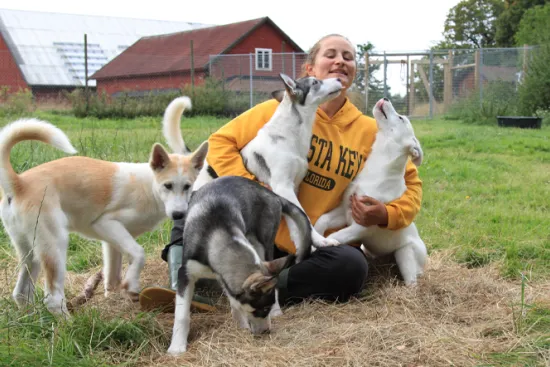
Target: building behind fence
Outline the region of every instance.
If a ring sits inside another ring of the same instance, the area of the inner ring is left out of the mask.
[[[447,113],[459,105],[469,104],[480,106],[489,99],[498,97],[513,98],[526,70],[529,57],[535,52],[535,48],[526,46],[517,48],[481,49],[406,52],[377,52],[363,55],[359,60],[357,76],[353,87],[349,91],[350,98],[364,113],[371,115],[372,108],[378,99],[384,97],[390,98],[400,113],[416,118],[433,118]],[[302,65],[306,57],[306,53],[265,53],[257,49],[255,54],[199,55],[208,60],[208,65],[196,65],[193,59],[188,61],[194,67],[185,78],[174,74],[165,75],[162,83],[154,81],[153,76],[144,75],[141,79],[127,82],[123,76],[118,80],[125,93],[136,96],[143,96],[153,93],[177,92],[186,84],[199,88],[209,79],[215,80],[217,88],[221,88],[229,99],[234,99],[243,110],[271,98],[271,92],[284,87],[278,75],[284,73],[295,78],[300,77]],[[58,96],[62,91],[88,87],[95,91],[96,81],[89,78],[100,67],[99,62],[109,55],[118,54],[117,50],[103,50],[100,54],[93,49],[68,51],[67,45],[58,45],[50,50],[50,57],[32,61],[40,64],[44,82],[31,88],[35,96]],[[28,87],[21,75],[15,72],[17,67],[8,50],[0,48],[0,89],[5,100],[6,94]],[[69,78],[66,84],[48,84],[46,71],[69,65]],[[162,56],[158,56],[158,62],[162,63]]]

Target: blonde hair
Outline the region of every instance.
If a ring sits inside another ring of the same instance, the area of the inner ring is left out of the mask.
[[[307,72],[307,65],[314,65],[315,60],[321,47],[321,43],[326,39],[332,37],[339,37],[344,39],[348,41],[352,45],[353,45],[351,41],[346,37],[340,34],[335,33],[329,34],[324,36],[315,43],[309,51],[305,60],[301,67],[301,72],[300,77],[304,77],[308,75]],[[353,48],[354,59],[356,55],[355,48]]]

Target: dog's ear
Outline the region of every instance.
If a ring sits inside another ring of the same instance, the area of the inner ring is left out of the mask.
[[[204,141],[193,153],[191,158],[191,162],[193,166],[197,171],[201,169],[202,169],[203,165],[204,165],[204,161],[208,152],[208,141]]]
[[[423,151],[419,142],[416,138],[413,138],[413,142],[409,147],[409,152],[412,158],[412,162],[418,167],[422,164],[423,156]]]
[[[284,96],[285,89],[280,89],[282,90],[279,90],[272,92],[271,96],[279,102],[281,102]]]
[[[243,290],[253,292],[259,292],[266,293],[276,286],[277,282],[277,279],[271,276],[265,275],[259,272],[255,272],[248,277],[243,284]]]
[[[284,83],[286,91],[288,92],[291,97],[295,97],[296,96],[298,92],[297,88],[296,83],[293,79],[286,75],[287,74],[279,73],[280,77]]]
[[[169,156],[165,148],[159,143],[155,143],[153,146],[149,161],[151,168],[155,171],[160,171],[166,167],[170,160]]]
[[[264,275],[274,276],[278,276],[281,271],[286,268],[290,267],[295,260],[295,255],[288,255],[271,261],[264,261],[263,266],[267,273]]]

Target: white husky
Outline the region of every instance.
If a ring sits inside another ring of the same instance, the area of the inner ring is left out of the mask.
[[[402,196],[406,189],[404,178],[405,169],[408,158],[412,156],[412,161],[418,166],[422,163],[423,153],[420,144],[416,138],[411,124],[407,117],[399,115],[393,107],[390,101],[385,98],[378,101],[374,108],[373,113],[378,125],[378,129],[371,153],[361,171],[347,189],[339,206],[319,218],[315,225],[316,230],[322,234],[329,228],[347,227],[331,234],[327,238],[336,240],[342,244],[349,244],[361,242],[369,254],[377,256],[394,253],[398,267],[407,285],[413,285],[416,281],[417,276],[422,274],[427,255],[426,247],[420,236],[414,223],[399,230],[390,230],[374,226],[365,227],[358,224],[352,218],[350,206],[350,197],[355,194],[359,196],[367,195],[385,203],[390,202]]]
[[[10,151],[15,144],[27,140],[37,140],[51,145],[70,154],[76,153],[67,136],[58,128],[47,122],[35,119],[20,119],[5,126],[0,132],[0,184],[2,192],[0,207],[2,222],[17,252],[21,266],[13,295],[17,304],[21,306],[31,301],[34,294],[34,284],[42,266],[45,272],[46,306],[53,313],[67,313],[64,291],[67,250],[70,232],[77,232],[86,237],[103,241],[105,294],[122,286],[135,301],[140,291],[139,277],[145,261],[144,251],[134,238],[152,229],[168,216],[178,220],[186,214],[192,186],[204,161],[208,146],[206,141],[191,155],[170,154],[159,144],[154,144],[148,163],[111,162],[78,156],[61,158],[32,168],[20,174],[16,173],[10,163]],[[173,101],[167,108],[165,119],[180,119],[183,109],[191,106],[189,98],[183,97]],[[130,262],[125,278],[121,281],[122,254],[128,254]]]

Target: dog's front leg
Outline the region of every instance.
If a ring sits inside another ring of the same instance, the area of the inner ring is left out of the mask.
[[[170,346],[166,353],[176,356],[186,352],[187,348],[187,341],[190,328],[190,323],[191,313],[190,311],[192,298],[194,293],[195,283],[195,279],[190,277],[189,282],[181,295],[179,291],[176,294],[175,314],[172,338]]]
[[[341,204],[329,212],[322,215],[316,222],[314,227],[317,232],[322,235],[330,228],[336,228],[341,227],[347,224],[346,219],[346,206]]]
[[[126,253],[130,258],[130,264],[127,270],[126,275],[122,284],[122,288],[126,289],[130,297],[133,301],[137,301],[139,296],[140,288],[139,276],[145,263],[145,254],[144,250],[135,240],[122,223],[116,220],[104,218],[97,221],[93,226],[94,230],[101,236],[103,240],[117,247],[119,251]]]
[[[297,197],[292,187],[288,185],[278,185],[273,187],[273,192],[283,197],[291,202],[305,212],[303,208],[299,202]],[[313,226],[309,220],[309,222],[313,246],[319,248],[321,247],[336,246],[340,244],[336,241],[331,239],[326,238],[317,232]],[[299,231],[293,223],[292,221],[286,221],[292,238],[292,233],[299,233]],[[301,253],[300,252],[297,248],[297,253]]]
[[[104,287],[105,291],[105,296],[108,297],[110,293],[116,291],[119,287],[121,283],[122,259],[122,255],[120,251],[115,246],[104,241],[102,241],[103,257],[103,261],[104,265],[103,270]]]
[[[362,239],[366,236],[368,232],[368,228],[360,225],[355,222],[354,221],[351,225],[329,235],[328,238],[336,241],[341,244],[345,244],[347,245],[351,244],[356,243]]]

